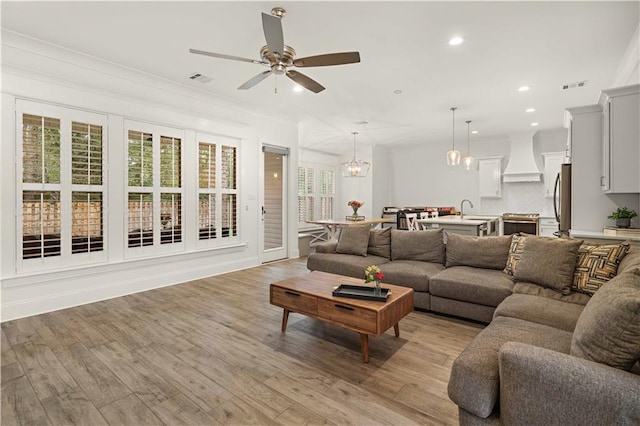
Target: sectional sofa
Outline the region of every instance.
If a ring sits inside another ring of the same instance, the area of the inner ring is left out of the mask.
[[[415,307],[489,323],[453,363],[448,389],[450,398],[458,405],[460,424],[545,424],[581,425],[586,424],[640,424],[640,254],[640,247],[627,243],[591,245],[578,240],[530,236],[472,237],[448,234],[445,246],[442,231],[405,231],[351,227],[343,234],[338,242],[321,244],[307,260],[307,268],[362,278],[367,265],[377,264],[386,276],[383,281],[415,288]]]

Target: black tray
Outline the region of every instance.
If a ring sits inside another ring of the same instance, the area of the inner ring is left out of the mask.
[[[361,299],[379,301],[386,301],[390,290],[382,288],[381,290],[381,294],[378,295],[374,294],[374,287],[367,286],[351,285],[346,284],[342,284],[334,289],[332,293],[333,296]]]

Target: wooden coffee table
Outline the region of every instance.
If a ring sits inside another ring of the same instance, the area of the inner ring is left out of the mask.
[[[413,310],[413,296],[414,292],[411,288],[382,283],[382,288],[390,288],[390,293],[386,302],[374,301],[331,296],[333,289],[341,284],[364,285],[364,280],[317,271],[313,271],[308,274],[287,279],[271,284],[270,289],[270,303],[277,306],[284,308],[281,331],[285,333],[289,312],[295,312],[355,331],[360,334],[363,362],[368,362],[369,356],[368,336],[379,336],[393,326],[397,338],[399,334],[399,321]]]

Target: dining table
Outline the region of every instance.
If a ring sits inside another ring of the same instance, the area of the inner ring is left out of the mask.
[[[386,223],[395,223],[394,218],[376,218],[366,219],[361,220],[333,219],[326,219],[307,221],[307,223],[321,225],[327,229],[328,241],[337,241],[340,233],[341,228],[352,226],[369,226],[374,227]]]

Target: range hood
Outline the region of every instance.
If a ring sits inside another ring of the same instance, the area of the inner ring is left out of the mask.
[[[508,163],[503,176],[503,182],[541,182],[541,173],[535,161],[533,147],[533,137],[536,132],[523,132],[517,133],[509,134],[510,144],[511,149]]]

